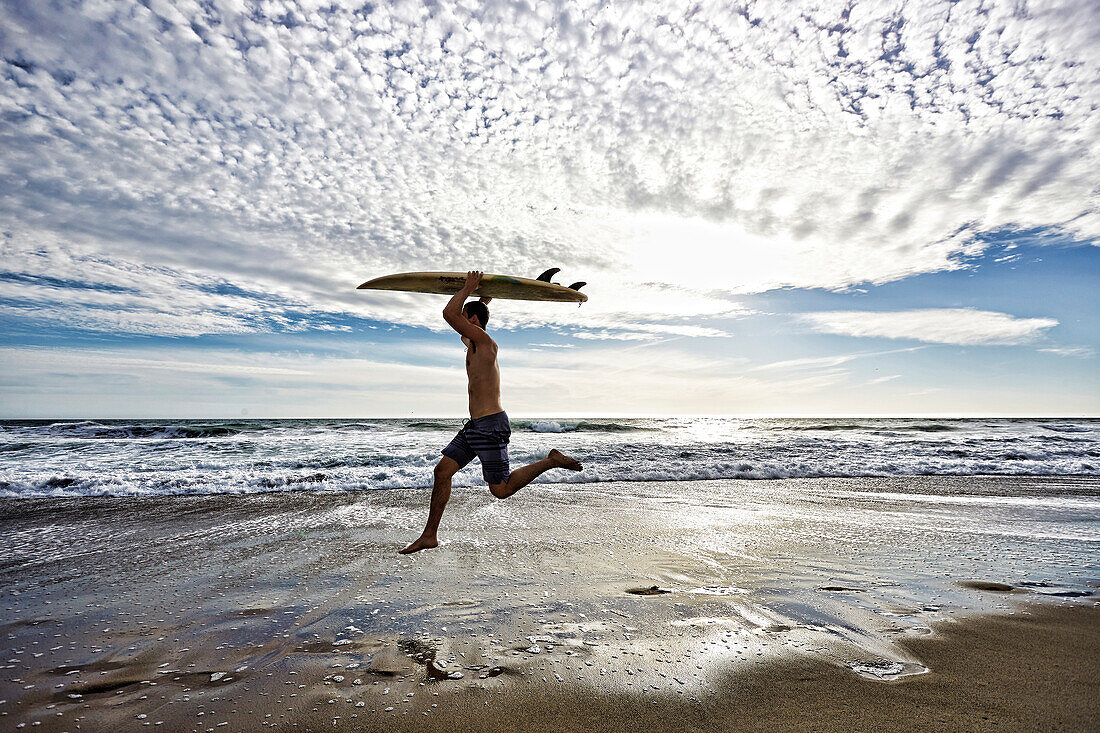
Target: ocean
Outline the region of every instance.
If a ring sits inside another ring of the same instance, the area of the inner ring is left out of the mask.
[[[639,482],[750,479],[984,475],[1063,476],[1100,474],[1100,419],[817,419],[702,418],[513,419],[510,452],[513,467],[538,459],[554,446],[582,461],[586,469],[578,474],[552,471],[537,479],[543,483]],[[299,491],[363,491],[430,486],[432,465],[463,422],[458,419],[260,419],[242,420],[0,420],[0,497],[151,496]],[[477,461],[454,477],[456,487],[482,484]]]

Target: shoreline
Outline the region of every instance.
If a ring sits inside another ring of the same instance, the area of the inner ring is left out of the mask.
[[[741,476],[725,477],[631,479],[616,478],[603,480],[534,481],[528,486],[547,488],[628,485],[645,485],[748,482],[757,483],[840,481],[845,482],[931,480],[939,479],[961,481],[972,479],[1043,480],[1073,480],[1100,481],[1100,474],[1092,473],[914,473],[906,474],[829,475],[760,477]],[[283,488],[267,488],[258,490],[178,493],[106,493],[79,495],[54,495],[0,496],[0,502],[29,502],[107,500],[143,500],[227,497],[232,498],[298,495],[314,497],[337,496],[360,496],[374,492],[423,491],[431,489],[431,483],[420,486],[406,486],[316,489],[289,485]],[[452,488],[465,491],[489,490],[478,477],[472,484],[454,483]],[[430,467],[425,469],[425,474],[430,476]]]

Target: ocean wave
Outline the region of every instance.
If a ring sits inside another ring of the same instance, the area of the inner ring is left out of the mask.
[[[617,422],[605,421],[579,421],[574,423],[551,420],[532,420],[528,421],[517,421],[512,424],[522,430],[541,433],[592,432],[614,433],[631,432],[650,432],[660,429],[652,426],[635,425]]]
[[[659,430],[657,427],[646,426],[604,421],[582,421],[577,424],[577,431],[596,432],[649,432]]]
[[[673,481],[954,475],[1091,476],[1100,475],[1100,431],[1044,429],[1098,425],[1096,421],[871,419],[746,420],[699,419],[558,419],[516,419],[510,449],[513,469],[543,457],[552,445],[577,458],[586,466],[582,473],[549,472],[539,482]],[[177,420],[3,421],[0,437],[0,497],[253,493],[273,491],[345,491],[428,487],[442,447],[461,421],[454,419],[397,419],[325,420]],[[477,460],[454,476],[455,486],[484,485]]]
[[[1097,429],[1091,426],[1079,425],[1057,425],[1043,424],[1039,426],[1046,430],[1063,433],[1088,433],[1093,432]]]
[[[20,435],[80,439],[188,439],[222,437],[236,435],[248,428],[242,426],[222,424],[114,424],[82,421],[78,422],[50,423],[46,425],[21,427],[23,429],[9,431]]]
[[[842,431],[865,430],[872,426],[855,423],[814,423],[805,425],[785,425],[769,426],[769,430],[788,431]]]
[[[870,423],[848,423],[826,422],[805,424],[783,425],[771,425],[766,429],[780,431],[818,431],[822,432],[843,431],[873,431],[883,435],[889,435],[901,432],[945,432],[958,431],[960,427],[939,423],[898,424],[893,421],[887,423],[889,431],[881,430],[884,426],[882,422]]]
[[[12,453],[26,450],[31,451],[40,449],[41,446],[37,443],[31,442],[4,442],[0,444],[0,453]]]
[[[644,482],[674,482],[708,480],[771,480],[794,479],[871,478],[931,476],[1007,476],[1026,477],[1052,476],[1092,477],[1100,475],[1100,466],[1086,463],[1071,465],[1030,465],[1025,468],[1007,467],[1003,464],[988,462],[969,466],[925,464],[904,466],[885,464],[860,468],[835,465],[824,466],[786,465],[752,462],[733,465],[686,465],[664,468],[636,468],[614,471],[601,468],[587,468],[583,473],[558,479],[563,483]]]
[[[423,465],[341,469],[329,472],[238,471],[158,472],[125,476],[53,475],[17,480],[0,480],[0,499],[55,497],[199,495],[264,493],[288,491],[366,491],[386,489],[427,489],[431,480],[431,469]],[[1081,461],[1064,461],[1043,463],[995,460],[969,462],[922,460],[904,462],[883,459],[856,467],[851,461],[817,464],[759,460],[706,462],[697,460],[671,459],[660,464],[587,463],[584,472],[549,474],[537,480],[540,484],[588,484],[614,482],[687,482],[709,480],[755,480],[861,478],[882,478],[912,476],[1048,476],[1094,478],[1100,474],[1100,465]],[[454,476],[454,487],[484,487],[477,465]]]
[[[534,432],[545,433],[556,433],[571,432],[575,430],[575,426],[563,425],[559,422],[555,421],[533,421],[529,422],[520,422],[517,427]]]
[[[325,429],[329,429],[337,431],[350,432],[373,432],[386,429],[386,426],[376,423],[365,423],[356,422],[352,423],[343,423],[334,425],[330,427],[325,426]]]
[[[276,477],[261,477],[257,482],[259,486],[270,489],[298,484],[318,484],[325,481],[328,477],[327,474],[321,472],[302,476]]]

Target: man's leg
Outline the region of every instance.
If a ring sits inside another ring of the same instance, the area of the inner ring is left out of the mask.
[[[453,476],[460,468],[458,462],[445,455],[434,468],[434,480],[428,519],[425,527],[420,537],[407,547],[399,551],[402,554],[410,554],[420,550],[438,547],[437,531],[446,505],[451,493],[451,480]]]
[[[552,468],[564,468],[574,471],[579,471],[583,469],[579,462],[553,448],[547,458],[540,460],[517,469],[510,474],[508,481],[489,485],[490,491],[495,497],[503,499],[510,496],[546,471]]]

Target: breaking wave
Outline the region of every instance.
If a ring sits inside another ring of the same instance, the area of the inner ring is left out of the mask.
[[[543,457],[555,447],[579,459],[586,467],[579,473],[552,471],[537,479],[541,482],[673,481],[948,475],[1100,476],[1100,420],[997,420],[777,419],[672,418],[666,419],[515,419],[509,451],[513,468]],[[282,491],[351,491],[430,487],[433,468],[461,421],[456,419],[375,419],[367,420],[113,421],[0,421],[0,498],[246,493]],[[484,485],[476,459],[453,478],[456,486]]]
[[[6,432],[28,436],[33,436],[84,439],[195,439],[219,437],[236,435],[249,428],[239,425],[217,424],[115,424],[89,421],[58,422],[45,425],[17,426],[4,428]]]
[[[628,432],[645,432],[659,430],[656,427],[615,422],[603,421],[581,421],[575,422],[547,420],[538,420],[534,421],[513,421],[513,426],[527,431],[542,433],[589,432],[621,433]]]

